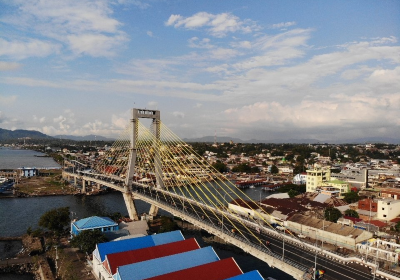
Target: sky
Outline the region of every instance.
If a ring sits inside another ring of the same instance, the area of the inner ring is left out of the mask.
[[[324,141],[370,137],[400,138],[400,1],[376,0],[299,1],[279,0],[192,0],[55,0],[0,0],[0,128],[37,130],[49,135],[99,135],[107,137],[117,137],[129,122],[131,108],[160,110],[162,122],[181,138],[192,138],[215,135],[247,139],[271,140],[276,139],[317,139]]]

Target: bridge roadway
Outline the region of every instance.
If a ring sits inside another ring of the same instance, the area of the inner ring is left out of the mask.
[[[277,268],[291,275],[296,279],[302,279],[305,270],[316,265],[317,269],[324,269],[326,272],[324,279],[331,280],[335,279],[342,280],[365,280],[374,278],[370,269],[355,262],[349,261],[341,261],[340,258],[332,258],[319,248],[312,250],[309,245],[304,243],[300,240],[294,240],[293,238],[265,227],[259,226],[258,224],[231,214],[191,200],[187,198],[183,198],[164,190],[151,188],[135,183],[134,187],[133,198],[143,200],[191,223],[215,235],[232,244],[237,246],[254,256],[268,263],[269,266]],[[118,182],[114,179],[101,180],[100,176],[84,174],[84,176],[73,173],[65,172],[66,175],[78,177],[85,180],[98,183],[116,190],[123,192],[122,181]],[[225,223],[221,224],[220,220],[214,216],[216,212],[232,217],[228,223],[224,217]],[[232,235],[233,224],[245,237],[238,233]],[[259,240],[265,244],[266,240],[270,242],[269,248],[261,245]],[[185,201],[190,202],[191,207],[184,206]],[[386,275],[390,279],[399,279],[390,275]]]

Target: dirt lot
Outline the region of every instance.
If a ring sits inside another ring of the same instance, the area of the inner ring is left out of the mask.
[[[71,186],[61,178],[61,170],[45,170],[40,173],[43,175],[27,178],[21,178],[18,184],[15,184],[16,196],[31,196],[54,195],[61,195],[72,194],[76,192],[76,189]]]

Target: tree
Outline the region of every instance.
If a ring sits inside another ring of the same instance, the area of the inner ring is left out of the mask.
[[[291,189],[288,193],[289,197],[291,198],[296,196],[300,193],[299,192],[293,189]]]
[[[400,230],[400,221],[396,223],[398,224],[395,225],[395,229],[398,233]]]
[[[274,165],[272,165],[271,168],[271,172],[272,174],[276,174],[280,172],[279,171],[278,167],[277,167]]]
[[[70,214],[69,207],[60,207],[62,208],[57,208],[46,212],[46,213],[41,216],[38,225],[40,226],[48,229],[55,232],[56,234],[60,234],[63,230],[65,226],[68,226],[70,222],[70,218],[69,216]]]
[[[228,169],[226,165],[220,161],[219,160],[215,163],[211,165],[217,170],[217,171],[221,173],[229,171],[228,170]]]
[[[325,213],[324,214],[325,220],[330,221],[336,223],[339,218],[342,217],[342,213],[336,208],[330,207],[325,209]]]
[[[84,230],[74,237],[72,238],[71,242],[71,246],[79,248],[82,252],[89,253],[93,252],[96,247],[96,244],[104,242],[108,241],[107,240],[106,236],[99,230]]]
[[[344,194],[344,200],[348,203],[352,203],[356,202],[361,198],[359,197],[357,192],[349,192]]]
[[[352,209],[348,209],[345,211],[345,215],[351,217],[359,218],[359,216],[358,212]]]

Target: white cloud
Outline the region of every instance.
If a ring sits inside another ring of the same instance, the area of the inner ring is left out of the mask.
[[[154,37],[153,32],[151,31],[147,31],[146,34],[150,37]]]
[[[188,40],[189,43],[189,47],[193,48],[197,48],[210,49],[215,47],[211,44],[210,43],[211,40],[207,38],[203,38],[201,41],[198,37],[192,37],[192,38]]]
[[[16,99],[17,101],[17,96],[13,95],[9,96],[4,96],[0,95],[0,104],[3,105],[9,105],[15,103]]]
[[[295,23],[297,22],[291,21],[293,22],[283,22],[275,24],[272,25],[271,28],[274,29],[284,28],[292,26],[297,24]]]
[[[35,39],[30,39],[23,41],[8,41],[0,38],[0,56],[6,56],[10,57],[14,59],[23,59],[29,57],[44,57],[59,52],[61,48],[60,44],[56,44],[49,42],[43,41]]]
[[[185,116],[185,114],[183,112],[175,111],[173,112],[173,116],[180,118],[184,118]]]
[[[33,121],[36,122],[40,123],[44,123],[46,119],[45,117],[40,117],[40,118],[35,115],[33,115]]]
[[[173,26],[177,28],[181,27],[187,29],[195,29],[205,27],[207,28],[207,32],[216,37],[225,37],[229,33],[233,33],[239,31],[245,33],[249,33],[255,30],[259,30],[259,27],[253,22],[249,20],[243,21],[238,17],[229,13],[212,14],[205,12],[200,12],[188,17],[184,17],[180,15],[171,15],[165,24],[168,26]]]
[[[0,61],[0,71],[9,71],[16,70],[20,68],[21,68],[22,65],[20,63],[12,62]]]
[[[123,42],[127,40],[123,34],[113,37],[100,34],[83,34],[79,35],[71,35],[67,36],[67,38],[70,48],[73,53],[78,55],[83,54],[89,55],[95,57],[106,56],[104,57],[114,56],[115,54],[114,49]]]
[[[102,56],[110,56],[116,53],[115,47],[119,46],[127,40],[126,34],[118,29],[123,25],[111,16],[113,12],[110,7],[112,4],[106,1],[99,0],[95,1],[83,0],[79,1],[67,0],[62,1],[40,0],[16,0],[15,4],[18,8],[18,12],[8,15],[1,20],[5,23],[24,30],[31,30],[43,37],[47,37],[67,45],[67,49],[71,49],[76,54],[85,54],[97,57]],[[24,58],[31,56],[46,56],[53,52],[58,45],[40,41],[32,39],[25,43],[25,49],[19,48],[18,56]],[[40,48],[43,52],[36,52]],[[89,51],[90,46],[95,48]]]

